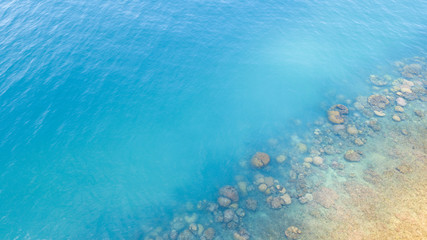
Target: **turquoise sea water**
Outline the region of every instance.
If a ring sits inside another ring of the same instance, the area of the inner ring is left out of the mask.
[[[266,149],[269,138],[278,138],[287,143],[293,133],[304,131],[304,124],[324,115],[323,107],[340,95],[345,99],[367,92],[367,75],[387,73],[383,66],[405,57],[427,56],[427,3],[423,1],[243,1],[84,1],[80,0],[58,1],[2,1],[0,5],[0,239],[100,239],[136,238],[144,225],[158,225],[166,221],[176,208],[190,201],[213,197],[219,187],[232,181],[237,174],[239,161],[246,159],[259,149]],[[295,120],[302,122],[295,127]]]

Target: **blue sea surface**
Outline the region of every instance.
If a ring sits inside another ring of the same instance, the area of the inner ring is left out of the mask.
[[[67,0],[13,0],[0,3],[0,239],[107,239],[136,238],[144,226],[165,224],[176,208],[190,202],[214,197],[218,187],[233,181],[239,170],[239,162],[247,160],[256,151],[267,147],[268,139],[275,138],[288,142],[291,135],[304,131],[305,124],[325,115],[322,107],[327,106],[339,95],[346,99],[368,92],[368,75],[388,72],[382,66],[407,57],[427,55],[427,2],[422,0],[406,1],[273,1],[269,0],[237,1],[227,0],[209,1]]]

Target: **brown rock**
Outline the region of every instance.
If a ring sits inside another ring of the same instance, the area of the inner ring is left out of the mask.
[[[286,205],[290,205],[292,202],[292,200],[289,194],[283,194],[280,198],[284,199],[283,200]]]
[[[231,186],[227,186],[229,185],[223,187],[219,190],[219,194],[224,197],[229,198],[231,201],[236,202],[239,200],[239,195],[237,189]]]
[[[267,202],[270,208],[275,209],[279,209],[285,204],[283,199],[279,197],[273,197],[271,196],[267,198]]]
[[[396,100],[397,105],[402,106],[406,106],[407,104],[406,100],[404,98],[400,97],[399,96]]]
[[[388,104],[389,104],[389,101],[385,96],[381,95],[370,95],[372,96],[368,97],[368,103],[374,108],[381,109],[385,109]]]
[[[249,198],[245,201],[246,207],[247,209],[252,211],[256,211],[258,203],[257,200],[250,198]]]
[[[258,188],[259,191],[264,192],[267,190],[268,186],[264,183],[263,183],[259,185]]]
[[[358,134],[358,131],[356,127],[354,126],[347,126],[347,133],[352,134],[350,135],[354,135]]]
[[[314,165],[319,166],[323,164],[324,160],[322,157],[316,156],[313,158],[313,163]]]
[[[274,182],[274,178],[272,177],[265,177],[264,179],[264,183],[269,187],[273,186]]]
[[[394,114],[396,115],[393,115],[392,119],[397,122],[400,122],[401,120],[401,119],[398,115]]]
[[[223,214],[224,214],[224,220],[222,220],[226,223],[227,223],[233,220],[233,219],[235,215],[234,210],[232,209],[228,209],[226,210],[225,210]]]
[[[228,198],[224,197],[220,196],[222,197],[218,197],[217,201],[219,205],[223,207],[227,207],[231,204],[231,200]]]
[[[251,161],[251,165],[256,168],[262,168],[270,163],[270,158],[268,154],[262,152],[258,152],[252,157]]]
[[[333,123],[336,124],[340,124],[344,122],[344,118],[340,115],[338,111],[328,111],[328,120]]]
[[[404,108],[400,106],[395,106],[394,110],[397,112],[404,112]]]
[[[212,228],[207,228],[203,233],[202,237],[203,237],[208,240],[210,240],[214,239],[215,235],[215,230]]]
[[[349,111],[347,107],[341,104],[339,104],[332,106],[328,111],[328,117],[329,121],[335,124],[340,124],[344,122],[344,115],[347,115]]]
[[[364,145],[364,141],[362,139],[358,138],[357,137],[354,141],[355,144],[359,146]]]
[[[353,162],[357,162],[361,160],[362,156],[361,152],[359,151],[351,150],[349,150],[345,153],[344,158],[348,161]]]
[[[382,111],[380,111],[374,110],[374,114],[379,117],[384,117],[386,114]]]
[[[298,239],[302,232],[298,228],[294,226],[291,226],[286,229],[285,234],[288,239]]]
[[[338,111],[340,115],[347,115],[349,112],[348,108],[345,106],[341,104],[338,104],[333,106],[328,110],[331,111]]]
[[[246,230],[247,229],[242,228],[238,231],[240,232],[234,232],[233,235],[234,240],[246,240],[250,239],[250,235],[249,234]]]

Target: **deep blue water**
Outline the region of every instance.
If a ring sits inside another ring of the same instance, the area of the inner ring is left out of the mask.
[[[387,72],[381,67],[406,57],[427,56],[427,2],[422,0],[408,1],[187,1],[112,1],[108,0],[22,1],[0,2],[0,239],[64,239],[109,238],[132,237],[140,230],[140,226],[165,220],[174,208],[188,201],[211,197],[218,187],[232,181],[239,161],[265,146],[268,138],[283,138],[295,132],[304,131],[303,124],[324,115],[321,106],[338,93],[350,99],[368,90],[366,82],[368,74]],[[297,118],[304,122],[298,129],[292,122]]]

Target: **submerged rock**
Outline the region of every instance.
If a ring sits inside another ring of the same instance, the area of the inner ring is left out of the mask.
[[[301,230],[294,226],[292,226],[288,227],[285,231],[285,234],[288,239],[298,239],[302,232],[301,231]]]
[[[297,147],[300,153],[304,153],[307,152],[308,149],[306,144],[300,143],[298,143]]]
[[[372,95],[368,97],[368,103],[375,109],[385,109],[386,107],[389,103],[389,101],[385,96],[381,95]]]
[[[384,117],[386,114],[382,111],[380,111],[374,110],[374,114],[379,117]]]
[[[406,100],[404,98],[400,97],[399,96],[396,100],[397,105],[402,106],[406,106],[407,104]]]
[[[243,218],[246,214],[244,210],[245,209],[239,208],[238,208],[235,213],[236,213],[236,215]]]
[[[347,133],[351,135],[355,135],[358,134],[358,129],[354,126],[348,126],[347,129]]]
[[[298,199],[301,204],[305,204],[313,200],[313,195],[309,193],[306,193],[306,194]]]
[[[286,156],[284,155],[280,155],[276,157],[276,161],[279,163],[283,163],[286,159]]]
[[[198,230],[198,228],[196,224],[193,223],[189,225],[189,229],[193,234],[197,234]]]
[[[242,181],[240,182],[238,182],[238,187],[243,196],[246,196],[247,194],[247,183]]]
[[[358,138],[357,137],[354,141],[355,144],[359,146],[364,145],[364,141],[362,139]]]
[[[418,97],[415,93],[411,92],[403,92],[401,96],[402,96],[406,99],[410,101],[412,101],[418,98]]]
[[[230,221],[230,222],[226,224],[226,227],[229,229],[234,229],[238,227],[238,222],[234,221]]]
[[[268,186],[264,183],[263,183],[259,185],[258,188],[260,192],[265,192],[267,190]]]
[[[275,197],[271,196],[267,198],[267,203],[270,208],[275,209],[279,209],[285,204],[284,200],[280,197]]]
[[[267,154],[262,152],[258,152],[252,157],[251,161],[251,165],[256,168],[262,168],[268,165],[270,161],[270,156]]]
[[[403,68],[401,73],[402,75],[403,76],[407,78],[413,78],[417,76],[421,73],[422,69],[422,66],[420,64],[416,63],[411,63],[413,64],[405,65]]]
[[[178,235],[178,232],[177,231],[173,229],[174,230],[171,230],[169,234],[169,238],[173,240],[177,239]]]
[[[347,115],[349,112],[348,108],[345,106],[341,104],[337,104],[333,106],[328,110],[331,111],[338,111],[340,115]]]
[[[370,77],[369,78],[371,83],[377,86],[384,86],[388,84],[387,81],[382,80],[382,79],[375,75],[370,75]]]
[[[185,230],[179,234],[178,239],[179,240],[194,240],[198,239],[196,237],[190,230],[187,229]]]
[[[212,228],[207,228],[203,233],[201,239],[210,240],[214,239],[215,235],[215,230]]]
[[[371,119],[373,120],[368,121],[368,126],[375,131],[379,131],[381,130],[381,126],[376,119]]]
[[[181,217],[177,217],[179,218],[174,218],[172,222],[171,223],[171,228],[174,230],[179,231],[185,228],[186,224],[184,219]]]
[[[283,199],[285,205],[290,205],[292,202],[291,198],[289,194],[284,194],[281,196],[279,197]]]
[[[208,203],[206,208],[209,212],[213,212],[217,211],[218,207],[219,207],[217,203]]]
[[[228,185],[223,187],[219,190],[219,194],[224,197],[229,198],[231,201],[236,202],[239,200],[239,195],[237,189],[231,186]]]
[[[223,197],[218,197],[217,201],[220,206],[223,207],[227,207],[231,204],[231,200],[229,198]]]
[[[214,212],[214,218],[215,222],[223,222],[224,218],[223,212],[219,211],[215,211],[217,212]]]
[[[233,237],[234,240],[247,240],[250,239],[246,237],[241,235],[237,232],[234,232]]]
[[[401,120],[401,119],[398,115],[394,114],[396,115],[393,115],[392,119],[397,122],[400,122]]]
[[[242,228],[237,232],[234,232],[233,236],[234,240],[246,240],[250,239],[250,236],[246,229]]]
[[[197,224],[197,229],[198,227],[197,234],[198,236],[202,236],[202,235],[204,231],[204,226],[201,224]]]
[[[323,164],[324,160],[322,157],[317,156],[316,155],[313,159],[312,163],[317,166],[319,166]]]
[[[194,223],[196,220],[197,222],[198,216],[196,213],[194,213],[190,215],[186,215],[185,214],[184,219],[187,223]]]
[[[257,200],[250,198],[249,198],[245,201],[246,207],[247,209],[252,211],[256,211],[258,204]]]
[[[339,104],[332,106],[328,111],[328,120],[333,123],[335,124],[339,124],[344,123],[345,119],[344,119],[346,114],[347,115],[349,111],[347,107],[341,104]]]
[[[344,123],[344,119],[340,114],[338,111],[328,111],[328,120],[333,123],[335,124],[339,124]]]
[[[404,108],[400,106],[395,106],[395,109],[393,109],[397,112],[404,112]]]
[[[353,162],[357,162],[361,160],[362,156],[361,152],[359,151],[351,150],[349,150],[345,153],[344,158],[348,161]]]
[[[337,151],[333,145],[326,145],[323,149],[325,154],[326,153],[328,155],[332,155],[337,153]]]
[[[224,217],[223,221],[226,223],[227,223],[233,220],[233,219],[235,215],[234,210],[232,209],[228,209],[224,211]]]

